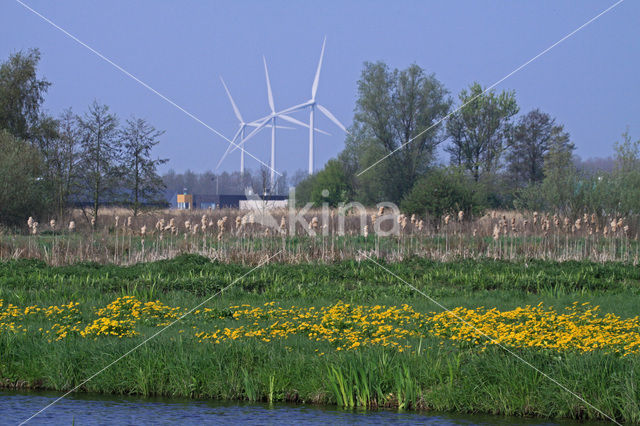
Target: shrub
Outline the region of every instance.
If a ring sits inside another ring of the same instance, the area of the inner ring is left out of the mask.
[[[300,182],[296,188],[296,205],[303,206],[309,201],[313,202],[315,206],[320,206],[326,202],[332,207],[336,207],[341,202],[347,202],[352,191],[349,185],[342,163],[338,160],[332,159],[327,162],[324,169]]]
[[[448,213],[464,212],[466,217],[481,214],[486,207],[486,197],[483,188],[459,170],[454,168],[438,168],[430,171],[414,185],[410,192],[403,200],[400,209],[409,214],[429,215],[437,219]]]
[[[42,161],[39,151],[26,142],[14,137],[5,130],[0,130],[0,222],[9,225],[24,225],[29,216],[39,217],[43,215],[46,209],[45,190],[41,177],[42,171]]]

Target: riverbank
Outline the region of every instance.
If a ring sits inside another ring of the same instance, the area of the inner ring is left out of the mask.
[[[116,394],[154,395],[233,400],[310,403],[580,419],[604,419],[606,414],[620,421],[640,422],[640,354],[637,298],[640,291],[640,271],[631,265],[578,262],[558,263],[549,262],[513,263],[489,260],[442,263],[416,259],[386,266],[468,321],[522,358],[585,399],[588,405],[464,324],[375,264],[350,262],[327,265],[268,265],[250,274],[81,387],[80,391]],[[194,255],[126,268],[88,264],[56,268],[32,261],[0,263],[0,376],[3,386],[67,391],[77,385],[251,269],[245,266],[216,264]]]

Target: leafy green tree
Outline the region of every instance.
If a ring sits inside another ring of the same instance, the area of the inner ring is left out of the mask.
[[[36,49],[31,49],[25,53],[21,51],[10,56],[8,60],[0,65],[0,129],[5,129],[14,136],[26,141],[31,141],[40,121],[40,107],[44,100],[44,96],[51,84],[47,80],[37,78],[37,68],[41,53]]]
[[[124,129],[121,132],[123,163],[123,188],[129,196],[129,203],[132,207],[134,216],[137,216],[143,203],[148,202],[156,203],[161,201],[166,187],[157,172],[157,167],[167,162],[167,159],[152,159],[151,150],[159,143],[159,139],[165,132],[157,130],[143,119],[127,119]]]
[[[295,186],[295,203],[296,207],[304,207],[307,203],[312,201],[312,191],[314,184],[315,178],[319,172],[313,175],[309,175]]]
[[[121,159],[121,144],[118,132],[118,118],[109,112],[108,106],[99,104],[95,101],[89,107],[88,111],[81,117],[77,117],[80,139],[79,190],[79,196],[91,201],[90,215],[84,214],[96,227],[99,209],[102,203],[115,200],[119,185],[119,180],[122,176]]]
[[[565,132],[562,126],[558,126],[553,129],[551,137],[548,151],[544,159],[544,173],[545,177],[542,183],[541,189],[547,205],[550,208],[564,212],[568,214],[574,214],[581,205],[576,199],[576,195],[579,188],[580,178],[578,174],[572,158],[575,147],[573,143],[571,143],[569,134]]]
[[[384,160],[370,170],[358,176],[359,172],[365,168],[361,165],[371,165],[378,161],[386,155],[385,149],[374,141],[364,136],[364,131],[361,125],[356,123],[350,128],[350,132],[345,141],[345,149],[339,154],[338,159],[343,165],[349,185],[354,188],[355,199],[360,202],[368,205],[372,205],[382,200],[389,200],[387,195],[389,188],[385,185],[381,184],[385,173],[389,174],[388,165],[382,166],[390,157]]]
[[[507,170],[510,178],[518,187],[537,182],[541,182],[544,178],[544,158],[549,148],[550,141],[556,124],[554,119],[548,114],[542,112],[538,109],[534,109],[519,119],[510,136],[510,145],[507,154]]]
[[[312,181],[311,192],[311,200],[315,205],[319,206],[326,202],[332,207],[337,207],[339,203],[349,201],[350,192],[351,193],[342,164],[337,160],[333,159],[328,161],[323,170],[315,174]]]
[[[38,49],[33,49],[26,52],[19,52],[12,55],[0,65],[0,200],[0,223],[17,224],[30,215],[44,215],[48,206],[44,167],[41,154],[38,150],[41,141],[52,137],[56,130],[55,120],[41,117],[40,108],[50,83],[37,77],[37,68],[40,57]]]
[[[464,212],[467,217],[480,214],[486,207],[486,199],[482,186],[469,177],[459,168],[452,167],[448,168],[434,168],[417,182],[401,203],[401,209],[409,214],[425,215],[435,219],[438,219],[447,214],[456,214],[460,211]]]
[[[41,177],[43,170],[43,165],[40,153],[35,147],[28,143],[15,137],[6,130],[0,130],[0,223],[12,225],[25,225],[29,216],[39,217],[43,215],[46,208],[43,183]]]
[[[616,166],[612,176],[615,183],[615,190],[619,203],[616,207],[617,211],[625,214],[640,211],[640,139],[633,141],[627,129],[622,136],[622,141],[614,144]]]
[[[415,64],[404,70],[390,70],[387,65],[381,62],[374,63],[366,62],[358,84],[358,91],[352,136],[347,141],[348,147],[357,170],[363,170],[372,165],[386,155],[394,153],[358,178],[358,182],[364,182],[363,188],[374,191],[362,193],[360,197],[372,203],[381,199],[398,202],[433,162],[435,149],[444,139],[442,126],[437,123],[448,114],[451,103],[448,92],[433,74],[426,74],[424,70]]]
[[[485,93],[479,83],[474,83],[468,90],[464,89],[459,95],[459,101],[464,106],[450,117],[447,123],[447,131],[452,143],[445,149],[450,155],[451,164],[463,168],[470,172],[476,182],[485,174],[495,172],[498,168],[501,157],[505,148],[504,141],[510,129],[511,119],[519,110],[515,98],[515,92],[503,92],[497,95],[492,90]]]

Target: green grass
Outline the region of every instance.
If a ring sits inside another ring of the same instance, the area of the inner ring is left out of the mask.
[[[290,401],[373,407],[388,406],[400,408],[583,419],[603,418],[598,412],[498,347],[489,347],[483,352],[469,345],[455,346],[432,337],[414,343],[415,353],[399,353],[391,349],[371,348],[344,353],[336,351],[331,345],[297,337],[269,342],[243,340],[218,344],[200,343],[178,332],[191,324],[185,319],[81,387],[82,391],[108,393],[270,401]],[[637,316],[640,291],[640,267],[620,263],[556,262],[457,261],[444,264],[419,258],[385,266],[446,306],[511,308],[540,302],[560,308],[577,301],[601,305],[601,310],[625,317]],[[189,255],[169,260],[126,267],[92,264],[52,267],[38,261],[23,260],[0,263],[0,300],[17,305],[53,305],[77,301],[84,308],[101,307],[123,295],[131,295],[145,301],[157,299],[172,306],[193,307],[252,269],[248,266],[215,263],[201,257]],[[211,301],[208,306],[221,308],[240,303],[259,304],[275,300],[281,305],[316,306],[342,301],[361,304],[408,304],[422,312],[439,310],[434,304],[373,263],[348,261],[334,264],[264,265]],[[69,390],[138,344],[158,327],[142,327],[138,337],[85,339],[76,336],[50,343],[39,335],[0,332],[0,382],[4,385]],[[585,354],[517,349],[515,353],[607,413],[622,421],[640,423],[640,360],[636,355],[624,358],[599,352]]]

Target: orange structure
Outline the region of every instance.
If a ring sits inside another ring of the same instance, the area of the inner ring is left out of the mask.
[[[193,209],[193,195],[184,193],[185,194],[177,194],[177,200],[178,209],[184,209],[189,210]]]

